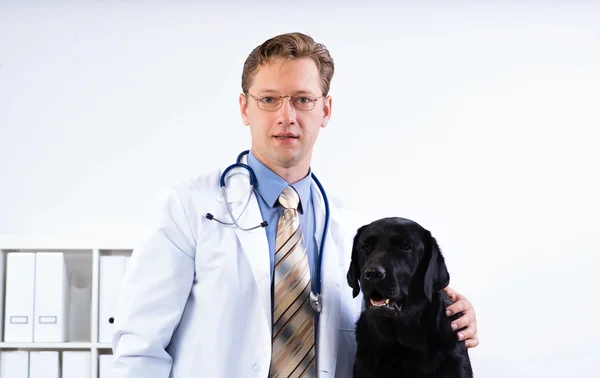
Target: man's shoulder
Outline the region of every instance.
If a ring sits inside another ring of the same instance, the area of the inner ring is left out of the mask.
[[[182,179],[179,183],[175,184],[174,186],[177,190],[190,191],[199,191],[197,190],[205,191],[209,188],[213,187],[217,188],[218,186],[220,176],[223,169],[221,168],[216,168],[209,171],[203,172],[199,174]]]
[[[349,204],[349,201],[345,200],[344,198],[333,193],[328,192],[327,195],[331,214],[331,218],[335,223],[339,225],[340,229],[351,233],[355,232],[360,225],[363,219],[362,219],[360,211]]]
[[[329,205],[331,211],[341,215],[346,216],[356,217],[360,216],[360,210],[356,208],[352,205],[352,201],[350,201],[346,198],[332,191],[327,190],[326,194]]]
[[[219,179],[223,168],[217,168],[204,172],[183,178],[163,188],[158,195],[158,202],[163,206],[170,206],[183,207],[187,213],[192,213],[192,210],[199,207],[208,200],[218,198]]]
[[[181,195],[187,195],[191,194],[198,195],[199,193],[206,194],[212,191],[217,192],[220,186],[219,182],[221,175],[225,168],[226,167],[219,167],[204,171],[183,178],[171,185],[169,189],[173,190]]]

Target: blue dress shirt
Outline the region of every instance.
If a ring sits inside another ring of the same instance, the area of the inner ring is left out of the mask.
[[[263,220],[267,221],[266,233],[268,240],[270,259],[271,282],[273,282],[275,243],[278,220],[283,211],[283,207],[278,202],[278,198],[281,193],[289,184],[282,178],[259,161],[250,150],[248,157],[248,165],[254,170],[257,181],[255,191]],[[317,242],[315,232],[315,222],[314,209],[311,192],[312,182],[310,171],[309,174],[301,180],[291,185],[299,195],[300,201],[298,208],[300,220],[300,226],[307,251],[311,276],[311,285],[314,292],[316,285],[314,278],[316,270],[316,266],[315,262],[318,257],[318,253]]]

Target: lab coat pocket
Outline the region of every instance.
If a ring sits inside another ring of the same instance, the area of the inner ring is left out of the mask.
[[[357,319],[354,318],[355,314],[350,310],[351,311],[346,311],[341,313],[340,326],[339,330],[342,331],[346,331],[354,333],[355,332],[356,324]]]
[[[353,368],[356,355],[356,350],[355,333],[353,329],[339,329],[339,339],[335,378],[351,378],[353,375]],[[346,325],[346,327],[350,327],[350,325]]]

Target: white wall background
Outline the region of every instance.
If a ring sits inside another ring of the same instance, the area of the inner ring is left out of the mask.
[[[464,2],[403,2],[393,7],[386,2],[294,2],[284,9],[284,1],[227,1],[218,6],[187,3],[117,1],[29,2],[0,1],[0,235],[53,236],[136,242],[145,231],[163,188],[233,160],[239,151],[249,146],[249,132],[241,123],[237,103],[243,61],[252,48],[278,32],[305,31],[329,47],[337,65],[331,93],[334,98],[333,118],[318,142],[313,168],[328,189],[365,213],[365,223],[380,216],[397,215],[414,218],[433,232],[445,252],[452,279],[450,284],[475,303],[482,345],[470,350],[477,377],[593,377],[600,354],[598,308],[600,285],[593,276],[600,262],[598,242],[600,178],[598,173],[600,112],[600,2],[529,2],[525,5],[501,5],[500,1],[476,5]]]

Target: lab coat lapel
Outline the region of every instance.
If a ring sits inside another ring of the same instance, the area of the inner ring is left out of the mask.
[[[340,271],[338,264],[338,250],[335,240],[336,235],[331,231],[336,229],[334,216],[330,216],[330,222],[327,234],[326,242],[324,248],[321,269],[321,291],[323,303],[323,308],[319,318],[317,349],[318,354],[317,361],[317,365],[319,372],[319,377],[334,377],[335,371],[339,337],[340,313],[340,299],[339,295]],[[323,229],[325,221],[325,207],[324,200],[319,190],[317,185],[313,183],[312,189],[315,212],[315,219],[317,246],[320,247],[323,234]]]
[[[260,227],[250,231],[246,231],[234,226],[229,226],[234,228],[235,233],[239,241],[239,246],[243,251],[251,268],[257,286],[264,311],[268,329],[271,329],[271,286],[269,248],[266,233],[264,228]],[[239,217],[238,224],[245,228],[249,228],[258,225],[263,221],[257,199],[254,192],[249,196],[250,188],[248,174],[238,173],[229,177],[227,184],[227,200],[228,204],[231,208],[234,217]],[[225,199],[220,193],[216,199],[221,202],[226,206]],[[225,218],[230,222],[229,215]],[[249,204],[246,206],[246,202],[249,198]]]

